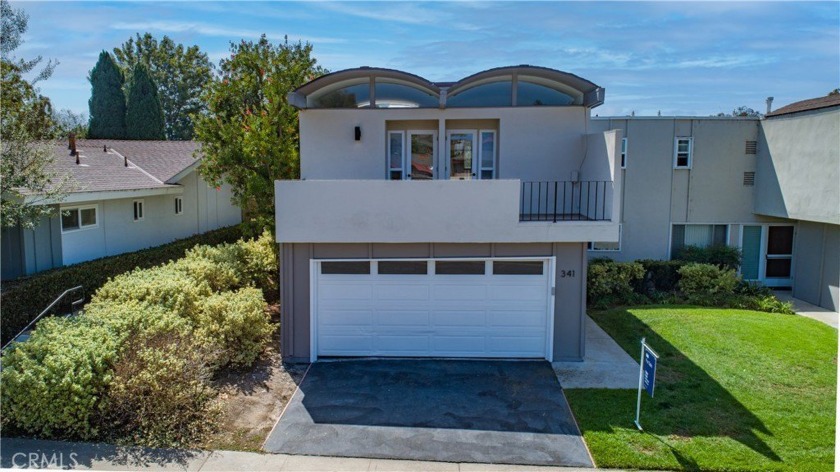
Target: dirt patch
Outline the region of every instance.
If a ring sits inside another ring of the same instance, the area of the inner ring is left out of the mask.
[[[263,443],[302,379],[308,364],[283,364],[280,353],[279,305],[268,306],[273,322],[277,327],[271,343],[251,369],[225,372],[215,381],[219,391],[219,400],[224,412],[218,431],[209,438],[201,447],[209,449],[252,451],[260,451]]]

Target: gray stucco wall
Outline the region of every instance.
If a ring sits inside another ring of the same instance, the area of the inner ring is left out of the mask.
[[[756,155],[746,154],[746,142],[758,140],[759,121],[755,119],[733,118],[625,117],[621,118],[597,118],[592,121],[593,132],[620,128],[628,139],[626,168],[618,172],[622,190],[622,238],[620,251],[590,251],[590,257],[609,257],[618,260],[653,259],[668,259],[672,223],[730,224],[730,243],[737,245],[739,224],[779,220],[753,214],[753,187],[744,185],[744,173],[756,171]],[[692,165],[690,169],[674,169],[675,137],[693,137]]]
[[[759,142],[758,166],[756,171],[755,204],[756,213],[772,216],[839,225],[840,221],[840,107],[830,108],[768,118],[762,122],[762,130]]]
[[[586,255],[585,246],[581,244],[540,243],[528,244],[435,243],[405,244],[321,244],[288,243],[280,245],[281,313],[282,338],[281,343],[281,352],[285,360],[291,362],[308,362],[310,357],[310,259],[345,258],[407,258],[556,256],[556,270],[575,270],[578,276],[573,278],[556,276],[555,286],[554,339],[554,361],[582,360],[584,352],[584,341],[583,320],[586,304],[585,293]]]
[[[793,293],[795,297],[816,305],[836,311],[840,310],[840,243],[840,226],[806,222],[800,222],[798,226],[794,254],[795,278]]]

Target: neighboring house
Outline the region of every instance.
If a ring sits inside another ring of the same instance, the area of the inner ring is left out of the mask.
[[[185,141],[70,140],[69,145],[65,142],[54,144],[56,174],[69,176],[73,190],[57,205],[61,211],[50,218],[44,218],[34,230],[19,228],[2,228],[2,279],[6,280],[52,268],[151,247],[214,229],[239,223],[242,211],[231,203],[231,190],[227,185],[217,188],[208,186],[196,171],[199,161],[194,158],[198,143]],[[78,158],[73,152],[73,146],[78,153]]]
[[[593,130],[621,129],[624,137],[619,178],[622,183],[622,220],[620,242],[590,242],[590,257],[609,257],[617,260],[668,259],[685,245],[729,244],[743,250],[742,277],[775,287],[791,287],[795,297],[832,310],[838,310],[840,275],[840,97],[834,96],[798,102],[768,114],[766,119],[727,117],[618,117],[593,119]]]
[[[479,357],[582,360],[588,241],[618,242],[621,204],[621,179],[616,179],[622,131],[594,130],[589,111],[603,102],[605,89],[572,74],[540,67],[520,66],[488,70],[452,83],[433,83],[415,75],[388,69],[363,68],[336,72],[311,81],[289,95],[289,101],[300,110],[301,181],[276,181],[276,238],[281,247],[282,353],[287,360],[309,360],[332,356]]]

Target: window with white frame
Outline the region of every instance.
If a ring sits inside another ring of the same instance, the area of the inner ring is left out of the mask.
[[[620,161],[621,167],[622,169],[626,168],[627,146],[628,137],[625,137],[623,139],[622,137],[621,148],[621,157]]]
[[[621,249],[622,227],[623,226],[619,225],[619,236],[617,242],[589,242],[587,245],[587,249],[591,251],[604,252],[613,251],[613,252],[622,250]]]
[[[674,168],[681,169],[691,169],[693,146],[693,138],[689,137],[679,137],[675,139]]]
[[[95,227],[98,225],[97,206],[84,206],[86,207],[67,208],[61,209],[61,226],[63,232],[73,231]]]
[[[144,204],[143,200],[133,200],[133,218],[136,222],[144,219]]]
[[[405,159],[404,144],[405,131],[388,131],[388,180],[404,180],[404,163]]]
[[[728,225],[722,224],[679,224],[672,227],[671,246],[671,258],[676,257],[681,250],[687,246],[691,246],[706,247],[718,245],[726,245],[728,240]]]
[[[180,197],[175,197],[174,201],[175,207],[175,215],[179,215],[183,213],[182,198]]]

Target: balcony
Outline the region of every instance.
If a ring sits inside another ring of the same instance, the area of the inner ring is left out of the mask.
[[[380,180],[304,180],[275,182],[277,240],[281,242],[322,243],[378,242],[385,243],[434,242],[560,242],[618,241],[618,197],[620,193],[611,181],[551,182],[521,182],[517,180],[473,180],[392,181]]]

